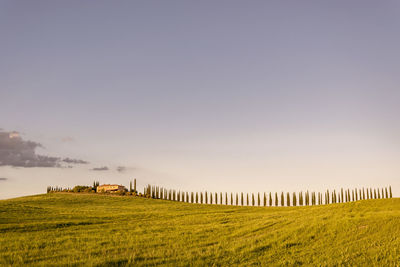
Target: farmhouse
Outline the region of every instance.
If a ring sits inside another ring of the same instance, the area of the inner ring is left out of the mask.
[[[97,186],[97,188],[96,192],[113,192],[124,191],[127,189],[124,186],[115,184],[105,184]]]

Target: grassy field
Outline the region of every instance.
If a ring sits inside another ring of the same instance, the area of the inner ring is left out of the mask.
[[[361,266],[400,266],[400,199],[365,200],[351,203],[304,207],[241,207],[214,205],[202,205],[141,198],[83,194],[53,193],[0,201],[0,265],[92,265],[96,266],[145,265],[215,265],[219,266],[240,265],[315,265],[332,266],[336,265]]]

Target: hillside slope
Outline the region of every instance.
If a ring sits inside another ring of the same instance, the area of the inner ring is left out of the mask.
[[[141,198],[94,195],[54,193],[0,201],[0,265],[71,265],[75,264],[96,265],[123,265],[127,264],[144,265],[164,264],[173,266],[182,265],[248,265],[252,264],[271,265],[291,265],[310,264],[317,265],[400,266],[400,199],[366,200],[351,203],[304,207],[241,207],[214,205],[201,205]]]

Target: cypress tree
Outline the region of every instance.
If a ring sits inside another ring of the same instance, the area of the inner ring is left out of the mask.
[[[241,192],[241,205],[242,207],[244,203],[244,199],[243,192]]]
[[[255,200],[254,193],[252,193],[252,206],[255,206]]]
[[[330,204],[330,199],[329,190],[327,190],[327,204]]]
[[[392,190],[390,185],[389,188],[389,198],[392,198]]]
[[[204,193],[200,192],[200,204],[203,204],[203,194]]]
[[[292,199],[293,203],[293,206],[297,206],[297,201],[296,194],[297,193],[293,192],[293,201]]]
[[[310,192],[306,191],[305,196],[305,205],[308,206],[309,204],[309,193]]]
[[[357,202],[358,200],[358,191],[356,187],[355,192],[355,196]]]
[[[280,205],[278,203],[278,195],[276,191],[275,196],[275,206],[276,206]]]
[[[198,204],[199,203],[198,192],[196,192],[196,204]]]
[[[385,189],[385,198],[388,198],[388,191],[386,186]]]
[[[223,195],[221,191],[220,193],[220,203],[222,206],[223,202]]]
[[[377,199],[376,189],[374,189],[374,199]]]
[[[343,189],[342,187],[341,189],[341,202],[343,203],[344,198]]]
[[[260,195],[258,191],[258,206],[260,206]]]
[[[214,194],[210,193],[210,204],[213,204],[213,195]]]
[[[285,193],[281,192],[281,206],[284,206],[284,194]]]
[[[378,199],[382,198],[381,197],[379,187],[377,190],[378,195]]]
[[[233,193],[231,191],[231,200],[230,204],[233,205],[234,205],[233,198]]]
[[[225,205],[228,205],[228,195],[226,191],[225,196]]]
[[[237,192],[236,194],[236,202],[235,203],[237,207],[239,203],[239,197]]]
[[[269,196],[269,206],[271,207],[273,202],[272,199],[272,194],[270,191]]]
[[[251,205],[249,203],[249,194],[247,192],[247,197],[246,202],[247,206]]]
[[[315,201],[314,192],[311,192],[311,205],[314,205],[315,203]]]
[[[383,199],[384,197],[384,189],[382,187],[381,191],[381,195]]]
[[[286,201],[286,205],[289,206],[290,206],[290,196],[289,192],[287,192]]]
[[[310,192],[306,191],[304,197],[305,199],[304,200],[305,206],[308,206],[309,204],[309,193]]]
[[[264,191],[263,205],[266,206],[267,202],[267,199],[266,194]]]
[[[130,181],[130,188],[129,192],[132,192],[133,188],[132,190],[132,181]],[[95,181],[93,184],[93,188],[95,188]]]
[[[134,180],[134,192],[137,193],[136,188],[136,177]]]
[[[302,206],[303,204],[302,191],[300,191],[299,194],[299,206]]]
[[[218,202],[218,195],[216,191],[215,193],[215,203],[217,206]]]
[[[362,196],[363,200],[367,199],[365,197],[365,191],[363,186],[362,192]]]

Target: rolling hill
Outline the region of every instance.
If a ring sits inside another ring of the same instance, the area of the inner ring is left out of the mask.
[[[40,265],[51,266],[72,265],[113,266],[136,265],[167,265],[171,266],[204,265],[219,265],[223,266],[238,265],[317,265],[330,266],[337,265],[360,266],[400,266],[400,198],[356,201],[348,203],[301,207],[243,207],[219,205],[205,205],[131,197],[90,194],[52,193],[0,201],[0,265]]]

